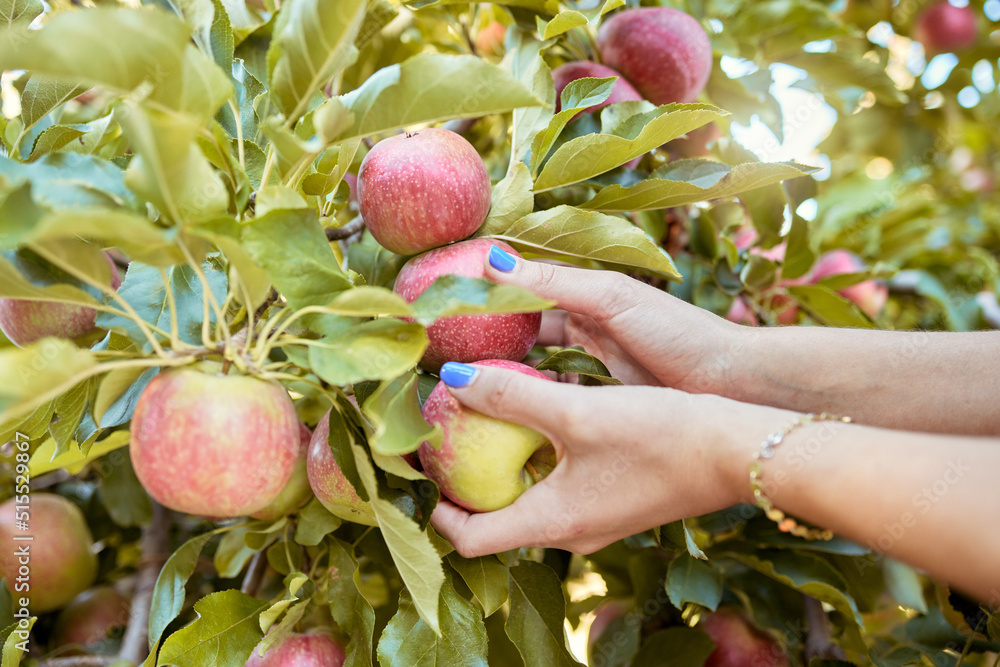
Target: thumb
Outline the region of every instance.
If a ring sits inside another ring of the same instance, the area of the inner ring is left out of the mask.
[[[562,430],[568,416],[568,406],[577,404],[584,397],[577,395],[584,387],[555,382],[539,373],[535,376],[513,370],[482,365],[447,362],[441,368],[440,377],[452,395],[463,405],[488,416],[526,426],[542,432],[553,438]]]
[[[508,252],[494,244],[486,257],[485,276],[499,284],[510,284],[522,287],[545,299],[555,301],[559,308],[571,312],[587,315],[601,322],[633,307],[643,284],[615,271],[599,271],[526,260]]]

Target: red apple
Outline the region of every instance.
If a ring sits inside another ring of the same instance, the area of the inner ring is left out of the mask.
[[[466,238],[479,229],[489,212],[491,201],[491,183],[485,165],[473,146],[461,136],[447,129],[429,128],[396,135],[378,142],[362,161],[358,177],[358,196],[361,214],[371,234],[384,247],[397,254],[410,255]]]
[[[697,98],[707,83],[712,67],[712,49],[707,35],[697,20],[685,13],[674,9],[658,7],[625,9],[604,22],[598,32],[597,45],[603,60],[607,65],[622,73],[644,98],[658,105],[676,102],[692,102]]]
[[[299,451],[299,425],[290,396],[279,384],[247,376],[229,375],[211,375],[200,370],[186,368],[166,371],[155,377],[141,394],[133,415],[131,431],[131,458],[138,478],[150,495],[166,507],[188,513],[216,518],[235,517],[261,511],[276,498],[292,477]]]
[[[93,551],[93,539],[83,514],[78,507],[68,500],[56,494],[36,492],[26,496],[14,496],[0,505],[0,542],[4,545],[0,552],[0,575],[5,578],[16,607],[20,607],[20,600],[27,597],[29,610],[34,614],[49,612],[64,606],[93,583],[97,573],[97,559]],[[29,536],[34,538],[29,541],[19,539]]]
[[[350,172],[344,175],[343,179],[348,185],[350,189],[348,204],[352,209],[356,209],[358,206],[357,185],[358,177]]]
[[[0,329],[13,344],[23,347],[48,336],[74,339],[92,332],[95,328],[96,310],[83,306],[71,304],[6,298],[0,300]],[[120,272],[111,258],[105,255],[111,270],[110,286],[117,291],[121,284]]]
[[[561,111],[561,96],[564,89],[570,82],[583,78],[596,78],[619,77],[613,84],[611,95],[603,102],[584,109],[581,113],[592,113],[614,103],[626,101],[639,101],[643,99],[627,80],[618,72],[608,67],[589,61],[576,61],[563,64],[552,71],[556,93],[556,111]]]
[[[312,632],[305,634],[293,634],[282,643],[267,650],[263,657],[259,656],[257,646],[244,667],[341,667],[345,661],[346,655],[343,647],[325,634]]]
[[[670,152],[672,157],[676,159],[689,158],[697,158],[711,155],[710,145],[723,135],[716,123],[709,123],[667,143],[666,147]]]
[[[976,44],[977,36],[976,13],[971,7],[956,7],[945,0],[941,0],[925,8],[916,19],[912,31],[913,38],[922,44],[927,54],[931,56],[941,53],[959,51],[970,48]]]
[[[453,316],[440,319],[427,328],[429,345],[420,363],[425,369],[434,371],[447,361],[470,362],[482,359],[505,359],[520,361],[525,357],[535,343],[541,325],[541,312],[523,313]],[[496,245],[514,256],[521,257],[512,247],[500,240],[474,239],[430,251],[409,260],[402,268],[396,279],[394,291],[408,302],[414,302],[439,276],[450,275],[478,278],[484,278],[484,264],[491,246]]]
[[[328,412],[316,426],[309,445],[307,460],[307,470],[309,485],[323,506],[334,515],[348,521],[373,526],[378,525],[370,503],[361,499],[338,465],[329,444],[329,428],[330,412]]]
[[[888,299],[888,289],[885,284],[874,280],[868,280],[851,286],[839,291],[840,295],[855,303],[860,309],[871,317],[876,318],[882,311]],[[811,275],[813,282],[818,282],[822,279],[831,276],[859,272],[865,269],[864,262],[851,252],[844,250],[835,250],[824,254],[818,259],[812,270]]]
[[[307,456],[312,434],[309,428],[299,423],[299,446],[298,455],[292,475],[288,482],[279,494],[264,508],[251,514],[252,518],[264,520],[274,520],[294,512],[306,504],[313,496],[309,483],[307,472]]]
[[[727,609],[721,609],[704,616],[697,627],[709,635],[717,647],[704,663],[704,667],[788,667],[788,658],[780,646],[770,637],[756,628],[740,613]]]
[[[100,586],[78,595],[58,616],[51,640],[52,646],[60,649],[60,655],[71,655],[79,652],[94,654],[111,654],[115,652],[115,643],[112,639],[115,632],[125,628],[128,624],[130,616],[130,601],[111,587]]]
[[[477,33],[474,43],[477,52],[481,55],[490,55],[499,56],[504,52],[503,46],[506,33],[506,27],[497,21],[493,21]]]
[[[555,464],[554,450],[545,435],[525,426],[499,420],[464,407],[452,396],[442,382],[431,391],[422,409],[425,419],[432,424],[439,424],[443,430],[443,442],[437,450],[430,442],[422,443],[418,452],[425,474],[437,483],[441,492],[453,502],[471,511],[486,512],[506,507],[512,503],[540,477],[549,473]],[[549,380],[547,376],[529,366],[508,360],[475,361],[474,365],[498,367],[517,371],[533,377]]]

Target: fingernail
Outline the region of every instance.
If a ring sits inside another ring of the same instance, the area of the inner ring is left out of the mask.
[[[461,388],[470,384],[478,372],[478,369],[471,365],[455,362],[447,362],[442,367],[440,373],[441,380],[449,387]]]
[[[499,247],[494,245],[489,252],[489,262],[491,266],[500,271],[505,272],[510,272],[516,267],[516,258]]]

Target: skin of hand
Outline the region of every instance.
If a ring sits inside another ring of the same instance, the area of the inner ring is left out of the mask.
[[[502,271],[486,262],[486,277],[498,283],[518,285],[556,303],[561,310],[544,312],[539,344],[569,347],[579,345],[606,364],[613,375],[625,383],[673,387],[692,393],[722,393],[717,390],[724,386],[730,361],[748,341],[740,333],[743,328],[623,274],[607,271],[596,271],[537,262],[518,260],[509,271]]]
[[[622,538],[674,521],[752,501],[747,467],[765,437],[796,418],[799,413],[744,403],[711,395],[693,395],[669,388],[631,386],[593,387],[549,382],[511,371],[488,367],[464,367],[474,375],[465,385],[448,388],[465,406],[494,417],[532,427],[548,436],[557,450],[558,464],[550,475],[527,490],[510,506],[490,513],[472,514],[443,499],[434,510],[431,523],[467,558],[523,547],[555,547],[587,555]],[[1000,493],[993,476],[1000,467],[1000,440],[900,432],[849,424],[819,423],[796,429],[765,464],[763,479],[768,496],[786,513],[828,528],[871,549],[879,558],[884,554],[903,559],[979,598],[1000,603],[1000,532],[982,530],[983,518],[1000,516]]]

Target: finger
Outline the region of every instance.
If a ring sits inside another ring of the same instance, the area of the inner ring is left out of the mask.
[[[564,311],[560,310],[543,311],[541,326],[537,340],[537,344],[545,346],[549,345],[562,347],[566,345],[566,336],[565,327],[568,314]]]
[[[524,425],[542,432],[554,440],[560,439],[559,434],[567,420],[568,405],[576,407],[588,399],[586,388],[552,381],[540,375],[529,375],[518,371],[476,364],[472,365],[453,362],[448,362],[441,368],[440,377],[454,397],[464,405],[483,414],[502,420]]]
[[[635,306],[637,293],[643,287],[641,283],[621,274],[609,271],[595,271],[546,263],[528,261],[510,254],[495,244],[487,255],[485,269],[486,277],[498,283],[518,285],[527,289],[539,296],[556,302],[559,307],[568,311],[586,314],[600,321],[605,321]]]

